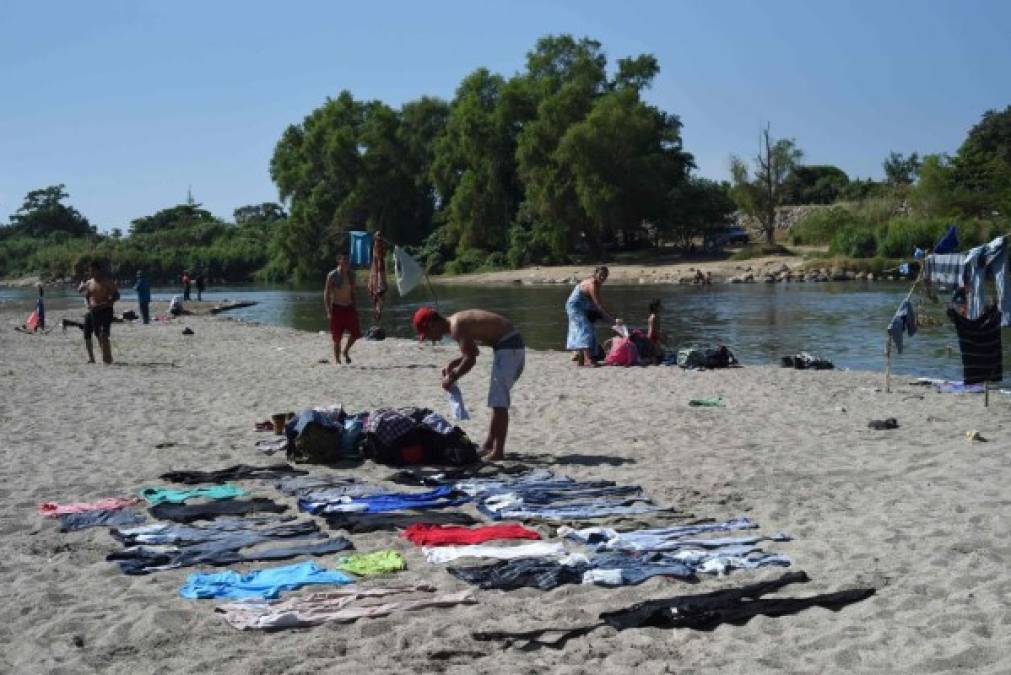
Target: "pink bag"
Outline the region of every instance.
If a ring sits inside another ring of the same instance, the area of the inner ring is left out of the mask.
[[[605,359],[605,364],[613,366],[633,366],[638,364],[639,358],[638,350],[632,340],[628,338],[615,338],[612,342],[610,350]]]

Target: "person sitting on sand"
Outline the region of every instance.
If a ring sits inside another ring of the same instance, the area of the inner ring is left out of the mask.
[[[84,337],[90,364],[95,362],[92,341],[92,333],[98,337],[104,363],[109,364],[113,362],[110,337],[114,302],[119,299],[119,293],[114,281],[106,275],[100,262],[94,260],[90,266],[91,277],[79,286],[78,291],[85,296],[88,308],[84,323]]]
[[[422,307],[414,314],[413,325],[420,339],[440,340],[446,333],[459,343],[461,355],[448,363],[442,370],[442,387],[449,391],[472,369],[479,354],[479,344],[492,348],[494,353],[487,405],[493,410],[488,435],[482,446],[481,455],[490,461],[504,460],[504,451],[508,430],[512,388],[523,372],[525,363],[525,344],[521,335],[507,318],[488,311],[475,309],[461,311],[444,318],[435,310],[429,307]]]
[[[596,342],[593,326],[588,317],[588,312],[594,309],[617,323],[622,323],[603,306],[600,294],[600,289],[607,279],[610,272],[606,266],[598,266],[592,276],[576,285],[567,300],[565,306],[568,319],[567,350],[579,352],[580,358],[577,363],[582,366],[596,365],[591,351]]]
[[[171,298],[168,310],[171,316],[192,315],[191,311],[185,309],[181,295],[175,295]]]
[[[323,294],[323,299],[330,328],[334,347],[335,363],[340,366],[342,353],[346,363],[350,364],[349,352],[352,346],[361,336],[360,320],[355,304],[353,271],[346,255],[338,254],[336,258],[337,265],[326,277]],[[342,352],[340,345],[342,337],[346,331],[349,335],[347,343]]]

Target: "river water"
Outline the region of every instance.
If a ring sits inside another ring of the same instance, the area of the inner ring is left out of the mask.
[[[805,350],[832,360],[839,367],[882,372],[886,327],[909,286],[901,282],[843,282],[812,284],[722,284],[706,287],[676,285],[622,286],[607,284],[602,292],[605,304],[631,325],[645,325],[649,300],[659,298],[663,303],[661,318],[666,347],[726,344],[743,364],[778,363],[781,356]],[[435,286],[440,308],[444,313],[476,307],[499,312],[510,318],[521,330],[530,348],[563,350],[566,331],[564,302],[571,289],[568,285],[530,286],[446,286]],[[203,301],[254,300],[258,305],[229,313],[234,318],[293,327],[300,330],[321,331],[327,328],[319,289],[238,285],[208,289]],[[940,305],[931,305],[922,312],[938,319],[907,340],[903,355],[893,355],[893,370],[898,373],[961,379],[961,368],[957,338]],[[417,290],[403,299],[392,288],[382,324],[390,336],[411,337],[410,317],[417,307],[433,303],[428,290]],[[46,291],[50,322],[62,314],[79,314],[83,302],[71,292],[54,290]],[[0,306],[23,306],[26,316],[34,303],[34,289],[0,289]],[[367,298],[363,292],[359,302],[364,330],[372,323]],[[155,288],[154,299],[167,301],[175,290]],[[127,289],[118,308],[130,308],[134,295]],[[598,333],[604,340],[610,330],[598,323]],[[1009,362],[1005,333],[1005,369]]]

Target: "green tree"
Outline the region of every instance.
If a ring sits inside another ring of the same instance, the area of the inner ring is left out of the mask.
[[[1011,105],[1001,111],[991,110],[984,112],[981,120],[969,132],[953,161],[954,179],[961,193],[958,197],[960,211],[968,215],[988,217],[996,211],[1004,215],[1011,213]]]
[[[912,208],[920,215],[929,217],[951,216],[957,214],[956,197],[956,171],[949,156],[942,154],[932,154],[924,156],[918,172],[919,177],[917,182],[910,192],[909,198]]]
[[[736,204],[730,195],[730,185],[698,177],[692,177],[673,188],[668,195],[668,205],[665,217],[659,224],[658,235],[666,237],[683,247],[687,247],[698,237],[702,237],[710,230],[727,222],[736,208]]]
[[[234,222],[238,225],[245,225],[265,223],[269,223],[287,219],[287,214],[282,205],[272,202],[265,202],[260,204],[240,206],[233,211]]]
[[[915,181],[922,163],[917,153],[913,152],[908,156],[892,151],[882,164],[885,175],[886,182],[893,187],[911,186]]]
[[[846,188],[849,183],[849,179],[846,173],[837,167],[829,165],[796,165],[783,184],[783,204],[829,204],[835,202]]]
[[[201,204],[190,201],[163,209],[151,215],[138,218],[131,221],[130,234],[137,235],[152,234],[175,229],[188,229],[192,226],[199,223],[220,223],[218,219],[208,211],[201,208]]]
[[[681,148],[680,119],[643,103],[634,88],[621,88],[600,97],[585,120],[570,127],[559,144],[558,159],[570,167],[580,205],[587,217],[583,234],[592,253],[599,257],[603,256],[603,244],[617,236],[625,243],[636,240],[645,232],[644,223],[660,221],[665,216],[670,190],[686,179],[692,164],[692,157]]]
[[[770,134],[770,127],[765,127],[760,138],[759,151],[754,160],[754,180],[750,178],[747,164],[737,156],[731,156],[731,175],[733,183],[732,196],[740,209],[759,221],[768,243],[773,243],[775,232],[775,217],[777,207],[783,204],[785,182],[800,160],[803,154],[793,139],[780,139],[773,141]]]
[[[95,234],[96,228],[73,207],[62,202],[70,197],[62,183],[31,191],[27,194],[21,207],[10,218],[10,230],[7,235],[24,235],[34,237],[43,237],[56,233],[61,233],[72,236],[82,236]]]

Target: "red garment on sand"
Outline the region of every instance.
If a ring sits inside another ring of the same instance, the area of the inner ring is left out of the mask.
[[[434,546],[461,544],[476,544],[494,540],[517,539],[540,539],[540,533],[517,524],[501,524],[469,528],[460,526],[417,523],[409,526],[401,532],[401,536],[417,545]]]
[[[342,305],[333,304],[331,308],[330,329],[334,341],[339,341],[346,330],[355,339],[361,338],[361,331],[358,312],[355,307]]]
[[[53,518],[59,515],[97,510],[115,510],[136,504],[140,501],[137,497],[124,498],[118,497],[112,497],[89,503],[76,503],[60,504],[53,502],[44,502],[39,504],[38,511],[41,516]]]

